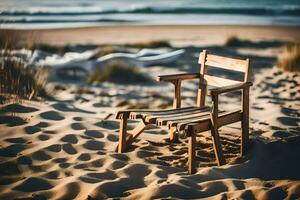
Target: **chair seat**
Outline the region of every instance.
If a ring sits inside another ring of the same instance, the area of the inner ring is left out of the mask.
[[[209,130],[210,126],[210,119],[211,107],[206,106],[204,107],[189,107],[173,109],[165,110],[135,110],[129,111],[129,119],[143,119],[147,123],[151,124],[155,124],[158,126],[168,126],[168,128],[177,127],[178,131],[184,130],[187,125],[191,124],[200,123],[204,125],[203,131],[205,129]],[[242,110],[237,110],[233,112],[223,111],[219,111],[219,117],[221,118],[229,115],[236,114],[240,114]],[[239,116],[236,120],[240,119]]]

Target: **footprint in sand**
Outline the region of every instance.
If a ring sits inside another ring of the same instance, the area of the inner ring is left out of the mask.
[[[8,105],[3,107],[1,110],[6,113],[8,112],[15,113],[29,113],[38,111],[40,110],[32,107],[31,107],[18,104],[10,104]]]
[[[51,159],[52,158],[51,156],[47,154],[43,151],[39,150],[41,151],[34,152],[32,156],[33,159],[41,161],[46,161]]]
[[[101,182],[105,180],[113,180],[119,177],[112,171],[108,170],[106,172],[100,173],[89,173],[85,175],[80,177],[79,179],[84,182],[89,183],[96,183]]]
[[[17,158],[17,163],[20,164],[27,165],[31,165],[32,164],[32,160],[31,157],[27,156],[21,156]]]
[[[128,165],[124,162],[116,160],[117,161],[115,161],[108,167],[111,169],[115,170],[120,169]]]
[[[48,135],[42,134],[38,136],[38,139],[42,141],[45,141],[50,139],[50,137]]]
[[[118,137],[115,135],[109,134],[108,136],[107,134],[107,139],[110,141],[114,142],[118,141]]]
[[[60,144],[53,144],[55,145],[51,145],[46,148],[48,150],[52,152],[56,152],[56,153],[61,151],[62,147]]]
[[[7,124],[5,125],[11,127],[23,125],[27,123],[23,118],[15,116],[0,116],[0,124]]]
[[[71,164],[69,163],[61,163],[60,162],[59,167],[64,169],[69,167]]]
[[[57,170],[49,172],[42,176],[48,179],[56,179],[60,178],[60,172]]]
[[[96,138],[103,138],[104,136],[104,134],[96,130],[86,130],[84,134],[91,137]]]
[[[68,184],[64,185],[59,194],[61,196],[57,196],[57,199],[75,199],[78,195],[80,191],[80,186],[78,182],[72,182],[70,183],[66,183]],[[70,192],[71,191],[73,192]]]
[[[0,168],[1,176],[7,176],[5,175],[10,176],[8,175],[16,176],[21,174],[21,172],[18,166],[15,162],[9,162],[11,161],[7,162],[0,163]]]
[[[63,146],[62,147],[65,152],[72,155],[75,154],[77,154],[77,150],[71,145],[73,144],[68,143],[67,144],[63,144]]]
[[[87,161],[91,159],[91,158],[90,154],[86,153],[82,153],[77,159],[81,161]]]
[[[129,177],[133,177],[140,176],[141,178],[146,176],[151,173],[151,171],[148,166],[149,165],[139,164],[131,164],[133,165],[129,165],[125,170],[124,168],[124,173],[128,175]]]
[[[127,155],[123,154],[111,154],[110,156],[121,161],[127,162],[128,160],[129,162],[129,157]]]
[[[93,125],[95,125],[100,127],[103,128],[112,130],[113,129],[119,129],[119,123],[118,121],[106,120],[104,121],[98,122]]]
[[[40,127],[35,125],[36,126],[26,126],[24,129],[26,133],[32,135],[30,134],[34,134],[42,130],[41,129]]]
[[[83,121],[83,118],[81,117],[73,117],[73,120],[76,121]]]
[[[55,103],[57,104],[53,104],[52,106],[55,110],[63,112],[78,112],[85,113],[94,114],[94,112],[92,112],[80,109],[75,107],[75,106],[63,103]]]
[[[53,162],[58,163],[66,163],[67,162],[67,158],[56,158],[52,160]]]
[[[290,131],[286,131],[278,130],[280,131],[275,131],[273,134],[274,137],[285,138],[289,137],[293,135]]]
[[[44,119],[50,120],[59,121],[64,119],[64,117],[60,115],[60,113],[53,111],[46,111],[48,112],[44,112],[39,115]]]
[[[23,144],[27,142],[24,138],[19,137],[15,138],[9,138],[4,140],[10,143],[14,143]]]
[[[300,124],[300,119],[295,117],[277,117],[277,120],[282,124],[288,126],[298,126],[299,122]]]
[[[291,117],[300,117],[300,111],[299,111],[295,109],[283,107],[284,108],[281,108],[282,113]]]
[[[53,188],[53,187],[50,183],[43,179],[39,178],[32,177],[27,179],[13,189],[24,192],[35,192],[39,191],[46,190]]]
[[[62,141],[67,143],[76,144],[78,143],[78,139],[77,139],[76,135],[72,134],[68,134],[70,135],[67,135],[61,138],[61,142]]]
[[[84,145],[83,143],[83,147],[89,150],[103,150],[104,144],[103,142],[93,140],[89,140],[91,141],[87,141]]]
[[[45,128],[49,126],[49,123],[45,122],[39,122],[39,123],[34,126],[36,126],[41,128]]]
[[[136,152],[138,158],[144,158],[156,156],[161,155],[161,153],[153,151],[150,151],[140,150]]]
[[[72,129],[75,130],[81,130],[86,129],[85,126],[84,126],[80,123],[72,123],[71,126]]]
[[[265,108],[257,106],[251,106],[252,109],[259,110],[265,110]]]
[[[0,151],[0,156],[7,157],[14,157],[24,150],[25,149],[25,145],[23,144],[15,144],[8,146],[4,148],[1,148]]]

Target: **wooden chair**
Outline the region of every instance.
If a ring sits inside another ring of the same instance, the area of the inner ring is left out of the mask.
[[[211,130],[213,145],[218,166],[226,163],[222,153],[222,151],[218,129],[222,126],[241,121],[242,134],[241,141],[241,154],[244,155],[246,151],[249,134],[249,89],[252,84],[250,81],[250,59],[243,60],[224,57],[211,54],[205,50],[200,53],[199,62],[201,65],[200,71],[195,73],[190,73],[170,75],[158,76],[157,81],[166,81],[174,84],[175,88],[173,103],[173,109],[163,110],[128,110],[116,112],[116,118],[120,120],[119,142],[117,148],[118,153],[125,152],[127,148],[143,131],[148,124],[155,124],[159,126],[168,126],[170,141],[174,141],[178,139],[178,135],[181,130],[189,139],[188,158],[188,170],[190,174],[195,173],[195,156],[196,136],[202,132]],[[197,97],[197,102],[196,106],[181,108],[181,81],[191,79],[199,79],[199,85]],[[238,90],[242,90],[241,106],[240,109],[233,111],[221,111],[218,109],[219,105],[219,95],[225,93],[232,92]],[[210,75],[208,75],[207,70],[209,66],[216,68],[241,72],[244,76],[242,81],[233,80]],[[127,133],[127,119],[141,119],[141,123],[129,133]],[[209,93],[212,98],[212,107],[205,106],[205,98]],[[215,86],[215,88],[208,90],[207,86]]]

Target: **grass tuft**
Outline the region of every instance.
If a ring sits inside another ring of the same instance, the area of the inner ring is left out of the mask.
[[[230,47],[236,47],[241,46],[246,42],[242,40],[235,36],[231,36],[227,38],[224,45]]]
[[[168,41],[164,41],[163,40],[159,41],[155,41],[143,42],[128,44],[123,45],[126,47],[139,48],[153,48],[168,47],[172,47],[170,43]]]
[[[41,43],[33,43],[29,48],[32,50],[37,50],[35,49],[39,50],[44,51],[48,53],[50,53],[62,55],[67,52],[72,50],[70,45],[62,45],[64,46],[53,45]]]
[[[6,99],[9,100],[21,98],[31,99],[38,95],[42,96],[46,96],[46,90],[45,92],[44,87],[46,80],[47,74],[45,69],[34,70],[30,68],[25,66],[19,59],[12,57],[1,57],[0,68],[0,96],[2,96],[2,99]]]
[[[149,83],[152,82],[150,77],[149,77],[143,73],[135,66],[119,60],[115,60],[108,63],[101,69],[96,69],[88,76],[87,81],[89,83],[99,83],[106,81],[121,84],[145,83]]]
[[[279,55],[277,59],[277,63],[278,67],[286,71],[296,72],[300,72],[300,45],[299,43],[297,44],[289,44],[284,47],[283,52]]]

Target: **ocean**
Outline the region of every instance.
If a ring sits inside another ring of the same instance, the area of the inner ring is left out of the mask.
[[[67,0],[0,0],[0,28],[34,29],[51,28],[57,28],[110,25],[130,24],[135,25],[174,25],[178,24],[193,25],[280,25],[285,26],[289,25],[296,26],[300,26],[300,0],[250,0],[185,0],[153,0],[149,1],[145,0]]]

